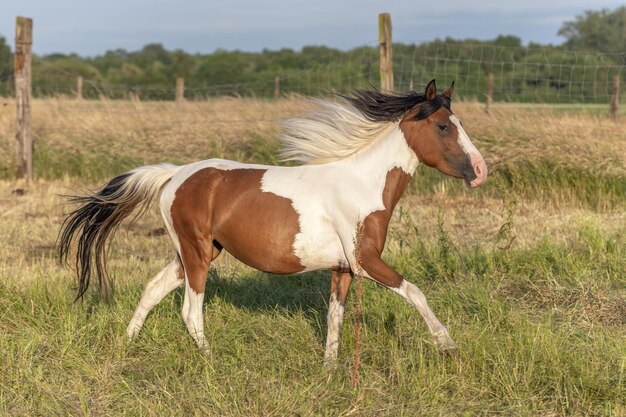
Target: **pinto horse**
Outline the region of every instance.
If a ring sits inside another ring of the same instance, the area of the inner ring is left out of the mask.
[[[268,166],[212,159],[181,166],[167,164],[139,167],[112,179],[97,192],[71,199],[81,205],[64,220],[59,239],[59,255],[65,262],[76,246],[76,264],[79,280],[77,300],[83,296],[93,273],[97,275],[101,292],[107,299],[111,292],[106,266],[107,242],[121,222],[133,212],[139,217],[158,197],[162,216],[175,248],[173,260],[148,283],[127,329],[130,339],[138,334],[150,310],[175,288],[185,285],[182,318],[197,345],[207,353],[210,347],[204,335],[203,306],[206,279],[211,262],[224,250],[251,267],[274,274],[292,274],[321,269],[331,270],[331,284],[325,356],[326,363],[336,358],[347,293],[355,272],[372,279],[400,295],[421,313],[437,346],[444,352],[456,351],[457,347],[445,327],[431,311],[422,292],[384,262],[381,258],[392,213],[420,162],[451,176],[464,179],[468,187],[476,187],[485,182],[488,173],[485,162],[450,107],[454,84],[439,96],[433,79],[422,93],[395,94],[377,91],[359,91],[337,103],[319,101],[321,109],[308,117],[289,121],[285,124],[282,155],[285,160],[300,161],[298,166]]]

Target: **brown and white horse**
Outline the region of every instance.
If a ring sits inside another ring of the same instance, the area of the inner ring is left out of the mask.
[[[291,274],[322,269],[331,270],[331,290],[329,306],[325,360],[332,361],[336,356],[346,297],[355,271],[391,289],[419,310],[439,348],[445,352],[458,349],[446,328],[434,315],[421,291],[385,263],[381,257],[392,212],[420,162],[451,176],[463,178],[469,187],[477,187],[487,180],[487,166],[449,106],[454,85],[439,96],[433,79],[423,93],[393,94],[376,91],[360,91],[338,103],[320,102],[321,109],[307,118],[287,121],[283,138],[283,158],[302,162],[299,166],[267,166],[212,159],[181,166],[161,165],[139,167],[113,179],[94,194],[72,198],[81,205],[68,216],[62,227],[59,240],[61,258],[66,261],[77,239],[78,299],[86,292],[92,273],[97,275],[102,293],[108,298],[110,289],[106,266],[107,240],[125,218],[135,211],[141,214],[158,198],[162,215],[176,252],[171,262],[148,283],[127,330],[130,338],[138,334],[150,310],[175,288],[185,285],[182,317],[192,337],[202,350],[210,350],[203,329],[203,297],[210,264],[224,249],[249,266],[275,274]]]

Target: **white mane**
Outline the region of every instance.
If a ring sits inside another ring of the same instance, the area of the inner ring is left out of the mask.
[[[282,125],[283,131],[280,139],[282,146],[280,153],[281,161],[297,161],[303,164],[320,164],[343,159],[363,149],[380,137],[385,130],[393,125],[393,122],[384,122],[372,121],[365,117],[361,112],[346,101],[336,103],[319,100],[314,100],[321,108],[305,118],[296,118],[285,121]]]

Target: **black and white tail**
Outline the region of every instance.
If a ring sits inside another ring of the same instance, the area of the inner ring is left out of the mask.
[[[80,204],[65,220],[61,228],[58,241],[59,256],[62,262],[67,263],[72,252],[73,244],[76,240],[76,266],[78,277],[78,284],[76,300],[80,299],[87,290],[94,271],[98,278],[100,294],[107,301],[111,296],[111,286],[106,267],[106,260],[108,249],[108,241],[125,218],[134,212],[136,218],[145,213],[175,173],[179,167],[169,164],[162,164],[137,168],[112,179],[98,191],[82,196],[70,196],[70,202]]]

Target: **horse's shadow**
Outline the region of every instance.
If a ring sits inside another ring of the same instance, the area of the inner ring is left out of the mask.
[[[231,278],[212,269],[209,274],[205,288],[205,305],[209,303],[216,297],[238,308],[259,313],[275,313],[277,310],[286,315],[301,315],[309,322],[319,338],[324,340],[326,328],[325,320],[319,319],[326,316],[330,289],[330,271],[319,271],[295,275],[275,275],[256,271],[252,271],[246,274]],[[184,292],[182,288],[174,293],[174,299],[179,309],[182,308]]]

